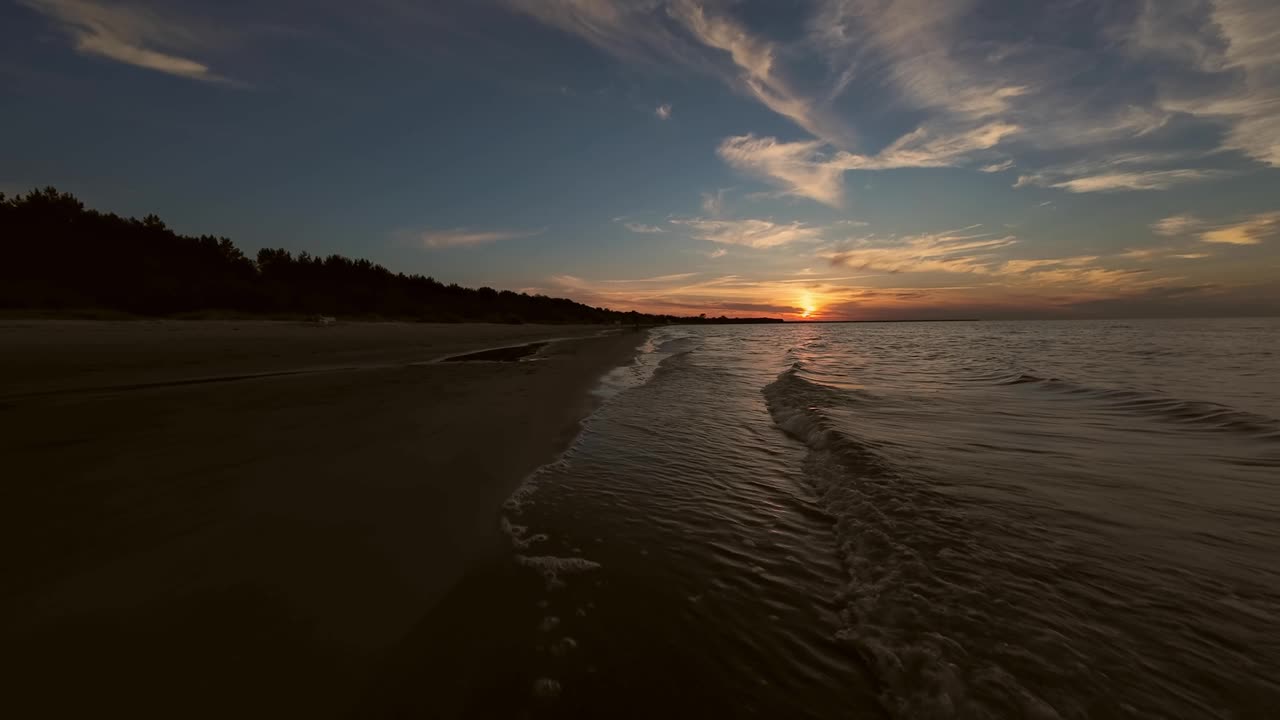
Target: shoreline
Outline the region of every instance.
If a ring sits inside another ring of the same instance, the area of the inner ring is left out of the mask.
[[[510,547],[498,524],[503,503],[528,475],[559,456],[578,434],[581,422],[599,401],[591,392],[608,371],[631,360],[646,334],[625,330],[601,336],[600,326],[354,326],[283,328],[273,323],[163,323],[154,326],[132,323],[26,328],[0,322],[2,448],[12,467],[6,525],[10,575],[1,599],[5,643],[24,665],[13,678],[20,704],[31,701],[50,715],[108,706],[139,714],[225,715],[229,713],[335,715],[351,711],[385,660],[473,568],[486,564]],[[457,354],[548,341],[532,362],[423,362]],[[250,371],[277,373],[213,383],[182,380]],[[314,367],[341,359],[349,366],[322,372],[279,373],[282,368]]]

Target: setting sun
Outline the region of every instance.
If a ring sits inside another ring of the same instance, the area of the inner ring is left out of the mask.
[[[817,310],[817,306],[811,293],[805,292],[800,298],[798,304],[802,310],[800,317],[804,319],[808,319],[812,317]]]

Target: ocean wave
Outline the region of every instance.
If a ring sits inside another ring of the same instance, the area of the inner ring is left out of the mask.
[[[668,337],[656,342],[655,352],[670,355],[694,350],[698,344],[698,338],[686,335],[678,335],[673,337]]]
[[[1099,402],[1109,410],[1194,426],[1206,430],[1244,434],[1260,439],[1280,439],[1280,420],[1217,403],[1182,399],[1144,390],[1125,388],[1099,388],[1054,377],[1048,377],[1025,371],[999,377],[993,384],[1001,386],[1029,385],[1044,391],[1075,396]]]
[[[879,685],[881,702],[892,715],[907,718],[994,717],[1059,717],[1047,702],[1019,683],[1007,668],[971,657],[965,634],[948,634],[946,628],[960,619],[947,611],[973,612],[973,608],[960,609],[959,588],[947,579],[950,549],[978,551],[973,538],[964,534],[965,518],[956,504],[920,479],[898,469],[877,452],[875,445],[842,432],[824,412],[849,400],[849,394],[801,378],[802,366],[793,365],[762,391],[776,426],[809,448],[805,471],[826,512],[833,516],[848,578],[843,594],[842,627],[836,637],[849,644],[870,667]]]
[[[891,473],[891,467],[864,444],[856,442],[839,431],[833,423],[817,409],[825,405],[847,404],[857,399],[870,399],[874,397],[870,392],[855,390],[841,390],[803,377],[803,364],[793,363],[792,367],[781,374],[775,382],[765,388],[764,394],[775,423],[788,434],[802,441],[811,448],[833,453],[850,469],[862,472]]]

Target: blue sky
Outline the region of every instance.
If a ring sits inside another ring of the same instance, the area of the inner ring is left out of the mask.
[[[0,191],[11,193],[51,183],[94,206],[136,216],[155,211],[181,232],[225,234],[250,251],[266,246],[368,257],[389,267],[460,283],[544,292],[613,307],[678,312],[857,318],[1230,314],[1280,311],[1280,4],[1270,0],[1069,0],[1035,3],[925,0],[424,0],[201,2],[6,0],[0,6]]]

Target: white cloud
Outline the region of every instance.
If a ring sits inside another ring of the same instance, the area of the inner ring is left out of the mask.
[[[484,245],[506,240],[532,237],[542,234],[546,229],[532,230],[477,230],[466,228],[444,229],[446,230],[402,231],[396,234],[399,238],[415,242],[428,249],[438,249]]]
[[[831,206],[839,207],[843,200],[844,172],[852,170],[879,170],[905,168],[949,167],[964,164],[972,153],[991,148],[1019,130],[1016,126],[1000,122],[991,122],[957,134],[940,134],[926,127],[921,127],[899,138],[876,155],[869,156],[842,151],[830,152],[826,144],[819,140],[784,142],[772,137],[741,136],[726,138],[718,149],[721,158],[737,169],[757,175],[780,187],[785,194],[806,197]]]
[[[808,198],[833,206],[838,206],[842,203],[844,170],[821,153],[824,143],[817,140],[793,142],[783,142],[771,137],[759,138],[753,135],[726,138],[718,148],[719,156],[733,168],[757,175],[782,188],[784,193]]]
[[[1165,236],[1174,236],[1185,235],[1196,231],[1204,226],[1205,222],[1191,215],[1176,215],[1160,219],[1151,225],[1151,229],[1157,234]]]
[[[992,174],[1022,167],[1021,185],[1039,185],[1078,193],[1131,190],[1158,190],[1226,174],[1199,167],[1209,132],[1186,144],[1166,143],[1164,156],[1113,160],[1129,146],[1160,147],[1159,132],[1179,133],[1189,114],[1226,127],[1225,145],[1260,161],[1280,166],[1280,64],[1280,4],[1272,0],[1147,0],[1137,13],[1096,13],[1083,3],[1063,3],[1026,20],[1039,22],[1037,39],[1010,40],[1008,19],[984,12],[974,0],[815,0],[803,41],[784,43],[761,35],[733,14],[740,3],[682,0],[506,0],[546,23],[573,32],[614,55],[673,61],[727,78],[734,86],[809,133],[791,142],[749,134],[723,140],[719,154],[735,168],[762,177],[783,193],[839,207],[844,197],[843,171],[925,167],[969,167]],[[855,82],[867,100],[859,104],[858,114],[908,110],[925,116],[917,128],[882,149],[855,151],[853,130],[832,105]],[[1093,168],[1038,167],[1036,153],[1068,150]],[[1057,38],[1069,28],[1096,32],[1096,37]],[[1157,56],[1159,65],[1133,63],[1133,54]],[[826,77],[810,71],[815,59],[828,65]],[[1030,13],[1049,6],[1027,6]]]
[[[1100,258],[1097,256],[1071,256],[1062,258],[1034,259],[1017,259],[1004,261],[995,270],[1003,274],[1022,274],[1031,272],[1042,271],[1048,268],[1076,268],[1085,267],[1093,264]]]
[[[1044,10],[1037,19],[1051,35],[1048,17],[1068,28],[1073,18],[1097,30],[1092,47],[1049,40],[1008,40],[1008,17],[982,12],[980,3],[967,0],[940,3],[927,0],[817,0],[818,10],[810,24],[811,45],[825,54],[838,92],[855,80],[865,89],[887,86],[898,92],[897,102],[931,113],[925,122],[945,134],[958,134],[980,123],[997,121],[1019,127],[1017,152],[1074,149],[1076,156],[1104,161],[1126,144],[1151,137],[1188,113],[1228,126],[1224,146],[1280,167],[1280,59],[1280,4],[1272,0],[1146,0],[1138,14],[1091,11],[1088,3],[1028,4],[1027,11]],[[1077,192],[1124,189],[1164,189],[1192,177],[1173,168],[1196,168],[1205,148],[1183,145],[1166,164],[1130,167],[1133,172],[1077,182],[1071,177],[1059,178],[1060,188]],[[1158,55],[1159,64],[1136,64],[1122,53]],[[1130,65],[1125,69],[1100,75],[1097,71],[1117,66],[1109,57]],[[1017,163],[1037,175],[1027,156],[1019,155]],[[979,169],[995,172],[1009,168],[994,163]],[[1145,89],[1154,82],[1159,91],[1153,100]],[[1104,17],[1123,18],[1108,26]]]
[[[1240,245],[1257,245],[1270,238],[1280,236],[1280,211],[1255,214],[1238,221],[1213,223],[1191,215],[1178,215],[1162,218],[1151,225],[1151,229],[1158,235],[1170,237],[1195,235],[1202,242],[1217,244]],[[1167,256],[1185,259],[1197,259],[1209,256],[1203,253],[1189,252],[1175,255],[1176,249],[1170,249]],[[1157,250],[1135,250],[1127,253],[1127,257],[1149,257],[1157,254]]]
[[[674,60],[688,64],[705,66],[682,36],[671,29],[666,22],[665,2],[658,0],[641,0],[637,2],[623,2],[619,0],[505,0],[509,6],[547,25],[578,36],[600,49],[621,58],[639,62],[652,62],[656,60]]]
[[[1240,222],[1224,225],[1202,232],[1199,236],[1202,241],[1210,243],[1240,245],[1257,245],[1265,240],[1280,236],[1280,212],[1270,212],[1254,215]]]
[[[654,111],[657,117],[662,120],[667,120],[671,118],[672,114],[672,104],[661,104]]]
[[[1221,177],[1223,173],[1211,170],[1189,169],[1175,169],[1120,172],[1108,172],[1066,179],[1054,178],[1052,172],[1020,176],[1013,187],[1017,188],[1036,185],[1061,189],[1074,193],[1164,190],[1180,184],[1207,180]]]
[[[823,0],[811,23],[812,33],[818,46],[825,48],[832,63],[846,66],[841,80],[848,82],[858,69],[879,71],[899,90],[904,100],[915,107],[939,110],[951,116],[979,121],[1002,115],[1009,109],[1011,100],[1030,92],[1025,85],[998,78],[999,65],[990,63],[976,64],[962,50],[962,42],[957,31],[961,17],[971,9],[972,3],[961,0],[940,3],[921,0]]]
[[[665,232],[662,228],[654,225],[649,225],[641,223],[629,222],[622,223],[625,228],[632,232],[642,234],[656,234]]]
[[[730,17],[713,12],[695,0],[506,0],[510,6],[546,24],[576,35],[608,53],[635,61],[668,60],[722,77],[771,110],[791,120],[807,131],[830,142],[845,146],[851,141],[851,133],[840,119],[816,102],[795,91],[781,75],[775,61],[776,48],[772,43],[751,33],[746,27]],[[728,57],[733,69],[728,75],[724,72],[724,55]],[[725,55],[708,54],[707,49],[718,51]]]
[[[704,212],[713,217],[718,216],[723,212],[725,197],[729,190],[728,188],[722,188],[713,193],[702,193],[701,207]]]
[[[959,273],[976,275],[983,279],[980,286],[1006,297],[1011,293],[1028,293],[1040,297],[1043,287],[1056,287],[1060,293],[1125,292],[1158,286],[1169,279],[1143,268],[1105,266],[1106,257],[1094,255],[1081,255],[1047,258],[1006,258],[1006,251],[1019,243],[1016,237],[977,232],[979,225],[954,230],[903,237],[864,236],[827,250],[822,255],[833,265],[856,269],[893,273]],[[1156,256],[1138,250],[1114,256],[1129,259],[1151,259]]]
[[[864,156],[842,153],[836,158],[849,169],[882,169],[907,168],[949,167],[961,164],[974,152],[989,149],[996,146],[1006,138],[1019,132],[1020,128],[1016,125],[1000,121],[994,121],[953,132],[942,132],[923,126],[899,138],[875,156]]]
[[[955,230],[897,238],[864,237],[853,241],[851,246],[829,252],[825,256],[832,265],[840,265],[855,269],[894,273],[903,272],[959,272],[985,274],[991,272],[997,261],[993,253],[1016,243],[1017,239],[1012,236],[997,237],[987,233],[974,233],[978,225]]]
[[[800,242],[807,242],[819,240],[823,228],[806,225],[800,222],[782,223],[759,219],[731,220],[696,219],[671,220],[671,222],[690,227],[691,236],[697,239],[719,243],[740,245],[755,248],[770,248]]]
[[[1143,269],[1105,267],[1102,257],[1093,255],[1068,256],[1055,258],[1009,259],[1002,257],[1002,251],[1018,243],[1015,237],[972,232],[977,226],[951,231],[888,239],[870,237],[856,240],[852,246],[832,252],[826,256],[832,264],[858,269],[897,273],[966,273],[985,277],[987,285],[1004,288],[999,292],[1009,292],[1012,287],[1035,291],[1047,286],[1069,289],[1074,292],[1085,290],[1133,290],[1158,285],[1166,279]]]
[[[668,283],[682,281],[696,276],[700,274],[696,272],[688,272],[686,273],[681,273],[641,278],[621,280],[605,280],[599,282],[610,284],[651,283]]]
[[[852,143],[852,134],[846,126],[820,104],[796,92],[780,74],[775,59],[776,50],[773,44],[750,33],[743,25],[728,17],[709,13],[704,6],[692,0],[677,0],[669,6],[670,15],[680,21],[690,33],[706,46],[727,53],[739,72],[739,80],[746,91],[770,110],[789,119],[811,134],[841,148]]]
[[[164,73],[213,83],[238,84],[212,71],[205,63],[174,53],[203,45],[207,42],[187,26],[144,9],[122,4],[106,4],[81,0],[18,0],[24,4],[56,20],[73,39],[78,53],[103,57],[126,64]]]
[[[707,257],[711,259],[716,259],[724,256],[728,254],[727,249],[721,247],[714,250],[707,254]]]
[[[1159,102],[1164,109],[1221,120],[1229,126],[1223,145],[1271,166],[1280,166],[1280,74],[1274,70],[1280,66],[1280,4],[1270,0],[1211,0],[1195,3],[1145,0],[1130,33],[1129,42],[1136,55],[1157,57],[1171,69],[1161,78]],[[1208,11],[1204,22],[1187,23],[1204,9]]]
[[[1162,256],[1167,252],[1167,248],[1138,248],[1126,250],[1118,255],[1122,258],[1145,261],[1155,259]]]

